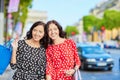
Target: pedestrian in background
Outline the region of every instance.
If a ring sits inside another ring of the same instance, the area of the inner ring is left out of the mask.
[[[74,41],[70,39],[67,39],[66,37],[66,33],[62,30],[62,26],[56,21],[54,20],[50,20],[52,21],[48,21],[45,28],[48,38],[47,40],[48,42],[48,46],[46,50],[47,65],[46,68],[46,80],[73,80],[73,75],[76,70],[79,69],[80,63],[81,65],[80,61],[76,47],[76,45]]]
[[[44,29],[45,23],[44,23],[40,21],[36,22],[32,25],[30,29],[27,33],[25,39],[17,41],[16,39],[12,44],[13,50],[13,51],[10,65],[12,69],[16,69],[16,70],[13,76],[13,80],[45,80],[45,73],[46,63],[45,46],[45,33]]]

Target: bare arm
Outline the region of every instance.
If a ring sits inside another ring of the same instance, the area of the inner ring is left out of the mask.
[[[16,55],[18,44],[18,40],[15,40],[12,44],[13,49],[12,53],[11,62],[12,64],[16,64]]]
[[[13,50],[12,54],[11,61],[12,64],[16,64],[16,50]]]

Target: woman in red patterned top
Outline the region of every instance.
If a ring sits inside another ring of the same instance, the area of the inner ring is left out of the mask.
[[[62,29],[61,25],[56,21],[54,20],[50,20],[52,21],[48,21],[48,23],[46,25],[46,32],[48,36],[48,44],[49,44],[47,49],[46,52],[47,61],[46,74],[46,80],[73,80],[73,75],[76,70],[79,69],[80,63],[81,65],[77,51],[76,46],[73,40],[69,39],[66,39],[66,34]]]

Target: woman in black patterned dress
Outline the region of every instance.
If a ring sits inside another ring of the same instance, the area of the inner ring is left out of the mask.
[[[13,51],[10,65],[12,69],[16,69],[16,70],[13,76],[13,80],[45,80],[45,73],[46,63],[45,46],[45,33],[44,28],[45,24],[43,22],[39,21],[35,23],[34,23],[30,29],[27,33],[26,38],[25,40],[20,40],[18,41],[16,40],[12,43]]]

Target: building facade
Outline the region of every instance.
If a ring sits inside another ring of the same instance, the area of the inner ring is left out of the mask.
[[[105,10],[115,10],[120,11],[120,0],[106,0],[108,1],[104,1],[97,4],[95,8],[91,9],[90,14],[94,15],[99,18],[102,18]]]

